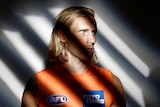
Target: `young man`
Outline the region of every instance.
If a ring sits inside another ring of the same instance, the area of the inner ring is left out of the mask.
[[[48,60],[55,63],[40,72],[36,73],[36,75],[31,78],[25,88],[22,100],[22,107],[58,107],[56,106],[63,107],[125,107],[125,96],[123,88],[119,79],[114,75],[110,71],[95,65],[98,60],[94,48],[94,44],[96,41],[96,36],[97,29],[96,22],[94,18],[94,12],[92,9],[84,7],[70,7],[63,10],[58,16],[55,22],[55,26],[54,26],[51,39],[48,50]]]

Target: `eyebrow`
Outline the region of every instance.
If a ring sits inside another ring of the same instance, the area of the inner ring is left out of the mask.
[[[80,29],[79,32],[82,31],[89,31],[89,29]],[[97,32],[97,30],[95,29],[93,29],[92,32]]]
[[[82,31],[90,31],[87,29],[80,29],[79,32]]]

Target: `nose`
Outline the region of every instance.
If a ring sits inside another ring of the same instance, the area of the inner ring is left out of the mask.
[[[88,36],[87,44],[88,43],[90,45],[94,45],[95,41],[96,43],[96,38],[95,34],[91,32]]]

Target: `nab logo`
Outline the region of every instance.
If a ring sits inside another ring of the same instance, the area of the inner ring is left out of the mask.
[[[65,104],[68,100],[69,99],[65,96],[61,94],[55,94],[50,96],[47,98],[47,101],[50,106],[51,105],[57,106]]]

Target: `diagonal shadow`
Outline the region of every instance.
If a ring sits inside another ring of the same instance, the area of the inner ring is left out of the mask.
[[[13,46],[9,41],[5,41],[8,40],[3,36],[1,36],[0,39],[0,51],[1,49],[0,55],[1,59],[5,62],[9,69],[10,68],[13,72],[14,70],[14,74],[18,77],[16,78],[19,79],[24,85],[26,82],[27,79],[28,81],[28,77],[33,76],[31,75],[35,75],[34,74],[33,70],[30,67],[19,54],[20,53],[17,53],[15,48]]]
[[[1,89],[0,93],[0,97],[1,95],[0,100],[0,107],[19,107],[19,103],[20,105],[19,101],[12,91],[10,88],[9,90],[9,88],[5,83],[3,80],[2,81],[0,77],[0,91]]]

